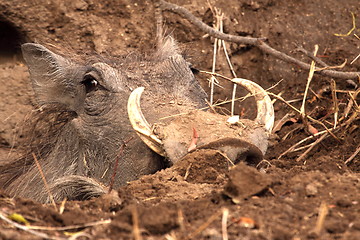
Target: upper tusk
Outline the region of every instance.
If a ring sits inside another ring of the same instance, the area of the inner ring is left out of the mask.
[[[256,121],[261,124],[264,125],[265,129],[269,132],[271,132],[274,124],[274,112],[273,105],[270,98],[266,92],[261,86],[254,82],[246,79],[239,78],[235,78],[231,81],[242,86],[248,90],[255,98],[257,105],[257,114]]]
[[[144,87],[139,87],[134,90],[130,95],[128,101],[127,107],[129,120],[133,128],[144,143],[154,151],[160,155],[165,157],[165,152],[162,146],[162,141],[156,136],[153,133],[150,125],[145,118],[141,110],[140,103],[141,96],[144,90]]]

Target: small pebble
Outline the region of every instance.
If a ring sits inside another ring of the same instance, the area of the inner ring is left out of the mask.
[[[306,189],[306,194],[309,198],[309,196],[314,196],[318,193],[318,189],[315,183],[311,183],[307,185],[305,191]]]

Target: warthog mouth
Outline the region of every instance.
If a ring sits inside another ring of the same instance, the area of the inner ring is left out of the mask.
[[[144,87],[139,87],[132,92],[128,100],[128,107],[127,105],[129,119],[132,126],[138,135],[147,146],[157,153],[162,156],[166,156],[168,155],[164,147],[164,143],[159,135],[154,133],[153,129],[145,118],[143,114],[140,106],[140,102],[141,96],[144,90]],[[251,81],[244,79],[236,78],[231,81],[245,88],[254,96],[257,106],[257,114],[256,118],[253,122],[258,126],[265,130],[264,131],[268,133],[272,130],[274,123],[274,111],[272,103],[270,98],[264,89],[257,84]],[[262,157],[261,151],[256,151],[257,159]],[[205,143],[209,146],[216,145],[210,143]],[[250,140],[249,145],[253,144]],[[215,142],[222,139],[218,139],[213,142]],[[200,145],[199,148],[203,148]],[[229,146],[230,148],[235,146]],[[260,155],[257,153],[260,152]]]

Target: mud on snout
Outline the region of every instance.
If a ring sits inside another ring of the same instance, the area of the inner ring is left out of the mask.
[[[257,105],[257,116],[255,120],[242,119],[238,121],[232,122],[228,121],[229,117],[215,113],[198,110],[191,110],[184,114],[173,116],[165,123],[160,120],[152,126],[146,120],[141,110],[140,103],[140,99],[144,88],[135,89],[129,97],[128,106],[128,113],[130,121],[134,129],[142,140],[153,150],[159,154],[167,158],[171,163],[175,163],[182,159],[188,153],[200,149],[212,149],[217,150],[224,154],[233,165],[243,160],[250,165],[257,165],[263,158],[268,146],[268,136],[272,129],[274,122],[274,113],[273,106],[269,97],[265,91],[257,84],[251,81],[244,79],[233,79],[233,82],[247,89],[255,98]]]

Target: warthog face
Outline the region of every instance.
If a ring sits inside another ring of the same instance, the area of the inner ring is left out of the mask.
[[[114,187],[120,186],[145,174],[151,174],[165,167],[167,163],[164,158],[173,163],[177,162],[189,151],[188,144],[192,137],[193,128],[197,130],[200,136],[197,143],[197,148],[211,148],[221,150],[234,163],[243,160],[253,163],[260,161],[267,148],[267,135],[273,124],[273,109],[269,98],[262,88],[253,82],[245,80],[235,80],[235,82],[247,88],[257,99],[258,113],[256,121],[246,120],[233,124],[227,123],[224,116],[195,110],[205,106],[206,94],[195,79],[189,65],[181,55],[174,41],[169,37],[153,56],[144,59],[134,58],[115,58],[110,61],[99,57],[86,59],[72,58],[57,54],[41,45],[29,43],[22,46],[24,59],[28,65],[34,91],[40,107],[32,127],[28,150],[24,156],[0,167],[0,185],[13,196],[22,196],[45,202],[49,201],[49,194],[34,160],[38,160],[50,191],[57,202],[65,198],[81,200],[97,196],[107,191],[104,186],[108,185],[115,172],[115,161],[118,164]],[[140,109],[140,99],[144,86],[147,90],[143,96],[143,110]],[[159,119],[174,115],[179,116],[163,121]]]
[[[39,106],[37,121],[32,125],[34,136],[30,136],[28,152],[22,158],[0,167],[0,183],[11,195],[27,197],[42,201],[48,201],[49,196],[34,160],[34,156],[38,159],[50,189],[56,200],[61,201],[65,196],[69,199],[82,199],[98,195],[103,192],[102,185],[108,185],[114,172],[115,161],[119,161],[114,187],[120,186],[145,174],[153,173],[165,166],[163,158],[149,149],[136,135],[132,128],[127,115],[127,101],[131,92],[138,87],[144,86],[150,89],[145,96],[144,113],[151,123],[161,117],[182,112],[182,109],[193,109],[205,106],[206,94],[194,77],[188,62],[181,55],[176,44],[172,38],[167,38],[153,55],[145,58],[137,56],[115,57],[110,60],[99,57],[68,57],[53,52],[41,45],[30,43],[22,45],[24,59],[28,65],[33,87]]]
[[[233,82],[245,88],[253,94],[257,103],[257,108],[258,114],[254,121],[245,119],[232,122],[228,122],[228,117],[214,113],[195,110],[188,113],[171,117],[172,121],[165,123],[157,123],[154,128],[150,126],[142,113],[140,106],[140,98],[144,88],[139,88],[133,91],[129,99],[128,106],[129,118],[133,127],[148,146],[159,154],[168,158],[174,163],[178,161],[190,151],[197,149],[209,148],[218,150],[222,152],[235,164],[240,161],[245,161],[251,164],[255,165],[261,161],[267,149],[268,143],[268,136],[272,129],[274,122],[274,112],[272,103],[266,92],[257,84],[251,81],[243,79],[232,79]],[[193,145],[189,147],[191,140]]]

